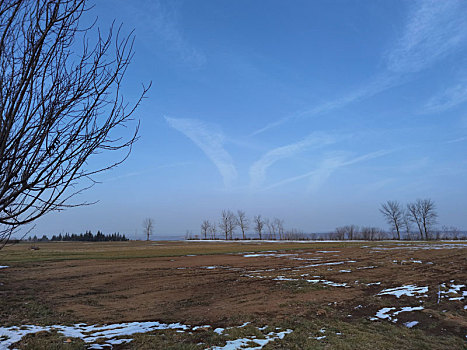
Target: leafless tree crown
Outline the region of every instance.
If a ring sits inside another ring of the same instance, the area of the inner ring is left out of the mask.
[[[262,239],[262,235],[263,229],[265,223],[262,218],[261,215],[256,215],[254,218],[254,228],[259,237],[260,241]]]
[[[392,227],[395,231],[397,235],[397,239],[401,239],[400,229],[403,224],[404,220],[404,211],[400,203],[396,201],[388,201],[381,205],[380,211],[384,216],[386,220]]]
[[[219,222],[219,226],[225,235],[225,240],[232,239],[233,237],[233,232],[237,226],[237,221],[235,216],[232,211],[228,210],[223,210],[221,214],[221,221]]]
[[[407,210],[409,214],[410,220],[416,224],[420,234],[420,239],[429,239],[432,226],[436,223],[437,215],[435,203],[430,199],[418,199],[413,203],[409,203],[407,206]]]
[[[146,218],[143,222],[143,230],[146,236],[148,242],[150,239],[150,237],[153,233],[154,227],[154,222],[152,218]]]
[[[126,156],[119,161],[101,166],[97,169],[88,169],[87,162],[92,156],[104,151],[124,149],[127,156],[137,136],[138,126],[128,139],[117,138],[112,131],[121,127],[127,127],[133,112],[147,91],[145,86],[138,101],[130,106],[124,101],[120,89],[125,72],[133,56],[133,35],[122,37],[119,29],[111,27],[109,33],[103,36],[94,26],[82,29],[78,21],[87,10],[84,0],[53,0],[47,1],[25,0],[0,1],[0,245],[6,242],[16,227],[32,222],[48,212],[71,206],[68,199],[84,189],[79,180],[110,168],[122,162]]]
[[[247,229],[248,231],[249,225],[250,223],[248,218],[247,217],[245,212],[241,210],[238,210],[237,213],[237,223],[240,228],[242,232],[242,237],[245,241],[246,237],[245,233]]]

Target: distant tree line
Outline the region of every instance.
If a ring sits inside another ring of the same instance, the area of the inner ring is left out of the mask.
[[[36,237],[38,236],[29,237],[27,241],[37,242],[60,241],[81,241],[94,242],[117,241],[128,241],[124,234],[117,233],[109,234],[104,234],[99,231],[94,235],[91,231],[86,231],[85,233],[77,234],[69,234],[67,233],[63,235],[61,234],[57,235],[53,235],[50,239],[45,235],[40,238]]]
[[[377,227],[349,225],[337,227],[334,231],[326,233],[305,233],[296,229],[284,229],[284,220],[276,218],[270,219],[257,215],[249,219],[244,211],[239,210],[235,213],[230,210],[222,210],[219,222],[203,220],[200,227],[200,234],[194,234],[188,230],[185,236],[186,239],[198,239],[213,240],[220,239],[231,240],[235,239],[284,240],[383,240],[388,239],[409,240],[452,239],[467,239],[467,234],[454,227],[443,226],[439,229],[435,228],[436,220],[438,216],[435,204],[431,199],[417,199],[416,201],[403,205],[396,201],[388,201],[382,204],[380,210],[390,227],[390,232]],[[251,231],[255,232],[253,237]],[[246,233],[250,230],[250,234]]]

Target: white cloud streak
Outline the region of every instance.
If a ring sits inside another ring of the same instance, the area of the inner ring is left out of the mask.
[[[417,2],[407,21],[403,34],[391,50],[386,57],[387,66],[390,71],[401,73],[416,72],[426,68],[437,61],[443,58],[459,47],[467,39],[467,23],[466,2],[463,0],[426,0]]]
[[[401,82],[400,77],[391,76],[387,74],[382,74],[376,77],[370,82],[353,92],[342,97],[308,109],[303,110],[275,121],[253,132],[250,136],[255,136],[285,123],[291,120],[296,120],[313,116],[333,111],[355,102],[371,97]]]
[[[312,147],[318,147],[327,145],[336,142],[335,138],[321,133],[315,133],[298,142],[272,149],[264,155],[250,167],[250,187],[257,188],[261,186],[266,176],[267,169],[280,160],[291,157]]]
[[[287,116],[271,123],[255,131],[251,135],[257,135],[290,121],[333,111],[348,105],[371,97],[390,88],[401,84],[407,79],[409,74],[423,70],[461,47],[467,41],[467,16],[466,12],[467,2],[462,0],[426,0],[424,1],[417,1],[408,18],[402,34],[399,39],[383,57],[386,65],[385,70],[360,88],[353,92],[331,101]]]
[[[179,15],[178,2],[163,2],[156,0],[147,0],[142,2],[132,2],[124,1],[124,4],[128,6],[136,15],[138,20],[138,26],[142,27],[143,31],[138,31],[138,35],[140,34],[145,37],[145,42],[150,42],[154,45],[154,39],[163,43],[166,47],[166,51],[171,53],[184,63],[194,68],[198,68],[202,66],[206,63],[206,57],[204,53],[187,41],[180,26]]]
[[[467,102],[467,80],[464,80],[456,85],[451,87],[436,95],[431,98],[425,105],[422,111],[424,113],[436,113],[445,111],[455,107],[463,103]]]
[[[318,168],[314,170],[304,174],[288,178],[280,181],[264,189],[267,190],[281,186],[304,179],[308,178],[310,179],[309,190],[317,190],[334,172],[340,168],[362,162],[381,157],[394,151],[382,150],[379,151],[373,152],[347,160],[344,156],[336,156],[330,157],[321,162]]]
[[[166,120],[169,125],[186,136],[197,145],[214,164],[223,178],[224,185],[230,189],[237,177],[237,171],[232,158],[228,152],[224,148],[225,138],[222,132],[215,127],[198,120],[192,119],[171,118],[165,117]]]

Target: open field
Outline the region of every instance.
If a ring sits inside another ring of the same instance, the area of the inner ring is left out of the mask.
[[[39,250],[30,250],[30,244],[11,245],[0,252],[0,272],[0,348],[12,345],[20,349],[74,349],[97,348],[134,349],[235,349],[244,347],[275,349],[465,349],[467,344],[467,244],[463,242],[370,242],[273,243],[252,241],[248,242],[126,242],[104,243],[38,243]]]

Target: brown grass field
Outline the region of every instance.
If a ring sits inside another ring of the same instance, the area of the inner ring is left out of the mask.
[[[31,250],[31,244],[24,243],[6,247],[0,251],[0,265],[9,267],[0,269],[0,347],[10,346],[20,349],[84,349],[88,348],[141,349],[227,349],[248,348],[287,349],[467,349],[467,244],[460,242],[401,243],[389,242],[322,242],[318,243],[268,242],[162,242],[73,243],[38,243],[39,250]],[[186,330],[158,329],[112,338],[123,339],[121,344],[108,344],[105,335],[89,342],[52,328],[25,335],[13,345],[8,340],[13,326],[35,325],[39,326],[84,324],[93,325],[151,321],[170,324],[178,323],[192,327]],[[241,347],[238,339],[245,339]]]

